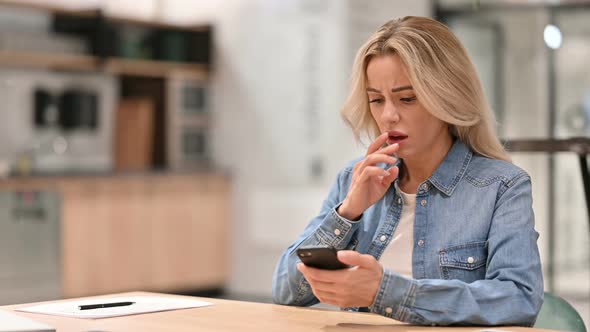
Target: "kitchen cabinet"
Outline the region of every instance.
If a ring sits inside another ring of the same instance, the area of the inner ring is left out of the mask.
[[[223,288],[227,275],[227,256],[230,243],[227,237],[229,196],[229,182],[226,176],[219,174],[197,174],[167,173],[158,175],[146,174],[86,177],[81,176],[13,179],[0,181],[0,189],[35,190],[50,189],[60,193],[62,202],[61,225],[61,284],[64,298],[135,290],[147,290],[169,292],[190,292]]]

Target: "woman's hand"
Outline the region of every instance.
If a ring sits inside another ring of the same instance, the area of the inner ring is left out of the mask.
[[[344,263],[353,267],[347,269],[337,270],[325,270],[308,267],[301,263],[296,266],[309,283],[314,294],[320,302],[335,305],[341,307],[367,307],[372,305],[380,285],[383,274],[383,269],[380,263],[371,255],[364,255],[354,251],[338,251],[338,259]]]
[[[352,180],[348,193],[342,204],[338,209],[338,213],[343,217],[350,220],[357,220],[365,210],[382,198],[392,183],[397,177],[399,173],[398,167],[392,167],[386,171],[375,164],[382,163],[393,164],[398,160],[390,155],[394,153],[399,149],[399,144],[393,144],[383,148],[380,147],[388,140],[388,134],[384,133],[375,140],[369,147],[366,155],[364,159],[355,164],[353,171]]]

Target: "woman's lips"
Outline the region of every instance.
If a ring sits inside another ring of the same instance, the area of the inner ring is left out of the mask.
[[[394,131],[390,131],[392,132],[388,132],[388,135],[387,144],[391,145],[392,144],[398,143],[399,144],[403,141],[408,138],[408,135],[405,134],[400,132]]]

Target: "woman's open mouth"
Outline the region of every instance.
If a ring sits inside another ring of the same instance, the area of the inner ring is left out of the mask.
[[[388,133],[388,137],[387,144],[392,145],[390,144],[400,143],[407,138],[408,138],[408,135],[398,131],[389,131]]]

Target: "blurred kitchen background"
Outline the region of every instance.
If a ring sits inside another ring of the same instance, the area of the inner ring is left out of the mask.
[[[590,322],[590,255],[588,194],[583,179],[589,174],[585,161],[590,145],[590,1],[558,0],[228,0],[66,0],[0,1],[0,304],[7,304],[135,290],[214,296],[243,300],[270,301],[272,273],[277,259],[316,213],[340,167],[365,151],[338,116],[347,93],[350,70],[356,50],[379,25],[392,18],[408,15],[432,16],[448,24],[466,45],[478,69],[499,123],[498,131],[512,151],[514,162],[528,171],[533,178],[534,204],[547,290],[563,296]]]

